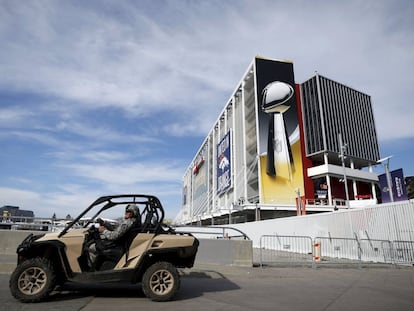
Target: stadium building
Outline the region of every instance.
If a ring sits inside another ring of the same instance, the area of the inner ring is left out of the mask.
[[[328,211],[340,208],[351,208],[358,205],[377,202],[378,175],[371,170],[379,159],[379,150],[370,96],[354,89],[317,74],[301,84],[295,84],[293,62],[256,57],[249,66],[185,173],[183,179],[182,207],[174,222],[178,224],[200,224],[204,225],[236,223]]]

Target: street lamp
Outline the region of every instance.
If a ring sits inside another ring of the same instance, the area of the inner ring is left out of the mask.
[[[297,201],[298,215],[302,215],[302,203],[301,205],[302,201],[301,203],[300,189],[298,187],[295,191],[297,195]]]
[[[346,200],[346,206],[349,210],[349,195],[348,188],[346,171],[345,164],[345,158],[346,160],[345,152],[347,148],[347,144],[343,144],[341,132],[340,134],[339,132],[338,137],[340,149],[340,153],[338,156],[341,160],[342,164],[344,181],[345,190]]]
[[[387,184],[387,189],[389,193],[390,201],[393,202],[394,202],[394,196],[392,188],[391,173],[390,175],[389,161],[392,157],[393,156],[388,156],[377,161],[377,163],[385,165],[384,166],[386,176]]]

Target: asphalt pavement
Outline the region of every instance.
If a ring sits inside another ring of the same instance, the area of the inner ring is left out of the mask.
[[[48,301],[34,304],[24,304],[17,301],[11,296],[8,287],[8,281],[15,264],[15,257],[0,255],[0,310],[8,311],[27,310],[58,310],[65,311],[80,310],[84,311],[125,310],[166,310],[170,311],[201,310],[239,310],[243,311],[252,310],[339,311],[337,310],[370,311],[394,310],[403,311],[414,310],[414,267],[386,267],[352,268],[324,267],[320,268],[298,267],[245,267],[206,265],[197,265],[192,269],[181,270],[182,279],[180,292],[174,301],[161,303],[152,302],[145,297],[139,285],[114,284],[110,285],[90,285],[70,284],[53,293]]]

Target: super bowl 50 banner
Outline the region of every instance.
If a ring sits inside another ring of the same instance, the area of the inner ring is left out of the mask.
[[[262,198],[262,203],[281,203],[294,204],[295,193],[299,190],[303,195],[304,187],[302,168],[302,158],[297,105],[293,68],[293,63],[257,58],[255,63],[257,87],[257,102],[259,131],[258,136],[259,141],[258,148],[261,169],[260,174]]]
[[[225,192],[232,187],[231,160],[231,136],[229,131],[217,145],[217,193],[219,195]]]

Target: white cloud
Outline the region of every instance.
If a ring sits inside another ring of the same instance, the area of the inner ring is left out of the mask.
[[[112,163],[117,162],[128,160],[130,157],[129,153],[118,151],[92,151],[94,152],[89,151],[91,152],[86,152],[81,155],[86,161],[93,161],[105,163],[112,162]]]
[[[95,199],[91,193],[80,192],[72,193],[65,192],[57,193],[41,193],[33,191],[21,189],[2,187],[0,187],[0,196],[5,205],[13,205],[18,207],[23,210],[31,210],[35,211],[35,217],[52,217],[53,213],[56,213],[57,217],[64,218],[67,214],[71,214],[71,216],[75,216],[88,206]]]
[[[2,197],[2,201],[5,202],[4,205],[28,205],[26,203],[38,200],[40,198],[38,194],[34,192],[30,191],[21,190],[12,188],[7,188],[1,187],[0,190],[0,196]]]
[[[193,116],[189,116],[188,122],[184,122],[182,121],[174,123],[170,123],[164,126],[163,129],[164,132],[174,136],[182,137],[195,136],[206,136],[217,118],[213,119],[211,115],[206,115],[198,114]]]
[[[105,195],[135,193],[144,194],[149,193],[157,195],[161,199],[164,206],[167,218],[172,219],[179,212],[179,207],[175,202],[171,205],[170,196],[174,197],[179,189],[176,187],[169,185],[158,187],[144,185],[138,188],[134,187],[118,189],[115,188],[104,191],[98,188],[94,189],[88,189],[77,185],[68,185],[60,185],[61,191],[51,192],[39,192],[14,188],[0,187],[0,196],[2,205],[10,205],[17,206],[22,210],[30,210],[34,211],[36,217],[51,217],[55,213],[58,218],[65,218],[68,214],[75,217],[88,207],[91,203],[99,197]]]
[[[23,122],[28,119],[30,119],[33,115],[32,111],[19,109],[9,108],[0,108],[0,127],[3,128],[10,128],[21,127],[22,122]]]
[[[90,164],[68,164],[67,166],[74,174],[83,178],[109,185],[117,185],[121,186],[132,185],[158,182],[169,183],[167,182],[179,183],[183,174],[182,168],[171,163],[164,163],[157,161],[139,162],[129,163],[124,161],[120,163],[104,163],[94,162]]]

